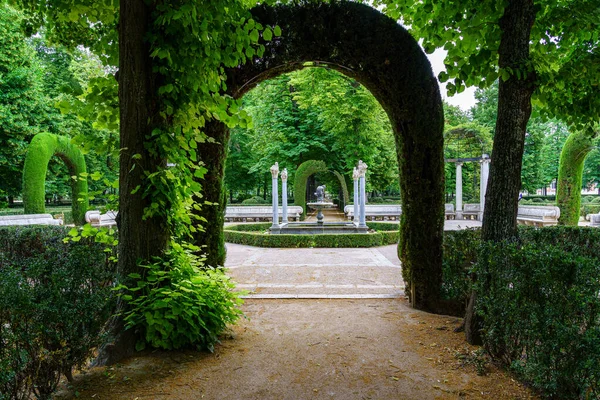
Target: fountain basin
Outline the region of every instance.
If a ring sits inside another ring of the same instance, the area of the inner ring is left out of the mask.
[[[323,222],[319,223],[301,222],[291,222],[293,223],[282,224],[277,227],[270,227],[270,234],[350,234],[366,234],[368,231],[368,227],[361,227],[351,222]]]

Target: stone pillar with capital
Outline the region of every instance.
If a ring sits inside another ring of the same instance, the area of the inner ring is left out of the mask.
[[[483,154],[480,163],[480,208],[481,212],[479,220],[482,221],[483,219],[483,215],[485,203],[485,199],[489,174],[489,166],[491,161],[488,154]]]
[[[278,208],[278,183],[279,167],[277,161],[270,169],[272,176],[272,197],[273,219],[272,228],[278,228],[279,226],[278,221],[279,223]]]
[[[354,194],[353,217],[353,222],[357,225],[358,225],[359,217],[359,186],[358,182],[359,180],[359,176],[358,169],[355,167],[353,170],[353,176],[352,174],[354,185]]]
[[[288,222],[288,212],[287,208],[288,204],[287,193],[287,181],[288,175],[287,168],[283,168],[285,169],[281,172],[282,186],[282,224],[287,224]]]
[[[456,202],[455,219],[462,219],[462,196],[463,192],[462,183],[462,168],[463,162],[456,162]]]
[[[359,177],[360,195],[360,211],[359,228],[365,228],[366,226],[366,178],[367,164],[360,160],[359,159],[358,168]]]

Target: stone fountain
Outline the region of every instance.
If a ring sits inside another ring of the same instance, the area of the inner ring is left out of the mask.
[[[287,222],[287,197],[282,194],[283,202],[284,217],[281,224],[278,223],[277,202],[277,175],[279,171],[277,162],[271,169],[273,177],[273,191],[274,195],[273,200],[273,221],[277,221],[273,223],[270,229],[270,234],[330,234],[353,233],[360,233],[365,234],[369,231],[365,223],[351,222],[324,222],[323,210],[329,208],[335,208],[335,204],[326,198],[325,189],[325,185],[318,186],[315,194],[317,198],[316,202],[307,203],[307,207],[317,211],[317,222]],[[287,190],[287,171],[282,172],[282,190],[285,194]],[[364,174],[363,178],[361,189],[364,190]],[[366,171],[366,164],[363,164]]]

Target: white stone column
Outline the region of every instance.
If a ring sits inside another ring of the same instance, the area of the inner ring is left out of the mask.
[[[489,170],[490,158],[488,154],[483,154],[480,163],[480,208],[481,212],[479,220],[482,221],[483,219],[483,214],[485,203],[485,199],[488,181],[489,175]]]
[[[365,163],[360,160],[358,167],[359,176],[360,196],[360,212],[359,227],[364,228],[366,227],[366,212],[365,208],[366,202],[366,176],[365,178],[367,167],[366,163]]]
[[[282,224],[287,224],[288,222],[288,212],[287,208],[288,204],[287,193],[287,183],[288,173],[286,168],[282,171],[281,175],[282,183]]]
[[[462,188],[462,168],[463,162],[456,162],[456,191],[455,189],[456,195],[456,207],[455,211],[456,219],[462,219],[462,193],[463,195]]]
[[[278,162],[276,162],[270,169],[272,176],[272,199],[273,217],[272,228],[278,228],[279,226],[278,221],[279,223],[278,210],[278,177],[279,171]]]
[[[355,167],[353,170],[353,176],[352,174],[354,185],[354,195],[353,216],[353,220],[354,224],[358,225],[359,217],[359,185],[358,180],[359,182],[359,176],[358,169]]]

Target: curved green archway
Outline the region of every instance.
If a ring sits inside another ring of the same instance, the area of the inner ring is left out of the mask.
[[[300,218],[304,221],[307,210],[306,212],[306,187],[308,178],[315,173],[328,171],[327,167],[324,161],[320,160],[308,160],[298,166],[295,174],[294,185],[294,204],[302,207],[304,211]]]
[[[294,204],[303,207],[304,213],[300,216],[303,221],[306,215],[306,191],[307,181],[310,176],[316,173],[323,172],[332,172],[338,179],[342,188],[344,199],[344,203],[348,204],[348,192],[347,185],[342,175],[336,171],[329,171],[324,161],[320,160],[307,160],[298,166],[295,174],[294,185]]]
[[[82,177],[81,173],[86,173],[86,166],[83,154],[79,148],[71,143],[71,139],[67,137],[44,132],[34,136],[28,148],[25,160],[23,174],[23,201],[26,214],[32,214],[45,213],[45,183],[48,164],[52,156],[56,155],[64,161],[72,178],[71,182],[72,194],[72,214],[75,224],[85,224],[85,215],[89,204],[87,179]]]
[[[438,83],[425,54],[415,39],[396,22],[368,5],[344,1],[332,1],[270,6],[264,4],[251,10],[254,20],[264,26],[280,26],[282,34],[268,41],[259,42],[265,47],[262,55],[253,57],[248,63],[227,69],[227,93],[237,100],[261,82],[285,73],[311,66],[327,66],[363,84],[380,103],[389,117],[394,134],[397,152],[403,212],[400,224],[400,240],[398,248],[407,293],[413,306],[427,311],[444,312],[445,303],[441,296],[444,211],[443,109]],[[195,236],[196,244],[202,246],[215,241],[223,246],[223,226],[215,222],[214,213],[224,213],[224,203],[217,207],[203,207],[197,214],[205,221],[210,221]],[[206,175],[222,179],[225,160],[223,151],[202,144],[198,149],[199,157],[208,168]],[[215,146],[226,147],[230,136],[227,127],[219,121],[210,121],[206,130]],[[217,203],[223,198],[219,186],[215,184],[213,191],[203,190],[206,201]],[[221,265],[225,261],[208,254],[208,265]]]
[[[582,178],[585,159],[591,150],[594,148],[593,143],[594,139],[598,136],[598,132],[578,131],[572,133],[567,139],[563,147],[560,158],[557,186],[557,193],[556,198],[557,204],[560,209],[559,225],[572,226],[577,226],[579,221],[581,201]]]

